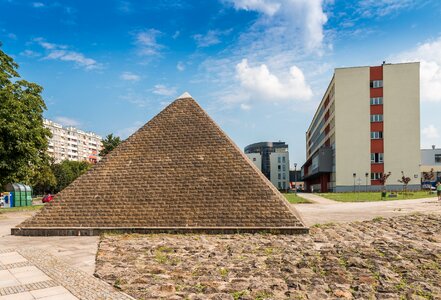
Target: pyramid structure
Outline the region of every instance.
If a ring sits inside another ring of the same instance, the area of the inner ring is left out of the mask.
[[[116,148],[91,169],[55,196],[54,200],[32,217],[10,230],[14,235],[96,235],[106,231],[147,233],[164,232],[191,232],[224,233],[268,231],[278,233],[304,233],[309,232],[293,207],[216,124],[187,92],[167,107]]]

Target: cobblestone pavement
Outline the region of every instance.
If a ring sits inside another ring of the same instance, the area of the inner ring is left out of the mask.
[[[405,216],[389,218],[379,218],[369,221],[322,225],[311,228],[310,235],[235,234],[231,235],[107,235],[102,238],[97,256],[97,274],[111,284],[119,285],[123,291],[139,299],[210,299],[214,300],[335,299],[441,299],[441,215],[410,214]]]
[[[6,249],[0,250],[0,300],[25,300],[30,299],[53,300],[57,299],[68,300],[80,299],[89,300],[107,299],[112,300],[128,300],[132,298],[116,290],[112,287],[104,282],[94,277],[72,267],[49,254],[43,254],[35,249]]]

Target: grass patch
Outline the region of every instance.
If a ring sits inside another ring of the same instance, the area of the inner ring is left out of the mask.
[[[436,197],[436,195],[428,193],[427,191],[417,191],[413,192],[405,192],[407,193],[398,192],[396,197],[389,197],[390,193],[388,192],[386,196],[382,200],[381,196],[381,192],[365,192],[355,193],[351,192],[343,193],[319,193],[318,195],[322,196],[322,197],[341,202],[362,202],[383,201],[400,200],[419,199],[423,198]]]
[[[306,203],[312,203],[306,199],[303,198],[298,196],[294,193],[283,193],[284,196],[289,202],[293,204]]]
[[[13,212],[30,211],[40,210],[44,205],[35,205],[31,206],[16,207],[8,208],[0,208],[0,214],[4,213]]]

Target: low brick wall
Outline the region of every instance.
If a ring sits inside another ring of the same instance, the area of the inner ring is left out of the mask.
[[[11,234],[18,236],[97,236],[106,233],[127,233],[150,234],[160,233],[179,234],[196,234],[200,233],[209,234],[223,234],[260,233],[283,234],[309,234],[309,228],[301,227],[220,227],[213,228],[207,227],[183,227],[169,228],[165,227],[149,228],[127,228],[113,227],[92,228],[88,227],[68,228],[33,227],[17,228],[11,228]]]

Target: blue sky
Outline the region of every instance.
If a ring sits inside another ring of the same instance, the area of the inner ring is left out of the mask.
[[[91,1],[34,1],[0,0],[0,40],[6,53],[13,56],[20,66],[19,72],[25,79],[39,83],[45,89],[43,95],[48,107],[45,117],[66,125],[72,125],[104,135],[114,133],[125,138],[150,119],[184,91],[188,91],[241,148],[253,142],[282,140],[289,144],[291,164],[305,161],[305,132],[336,67],[378,65],[384,60],[391,62],[421,61],[421,131],[422,147],[441,144],[441,2],[436,0],[360,0],[356,1],[328,0],[287,0],[137,1],[123,0]]]

